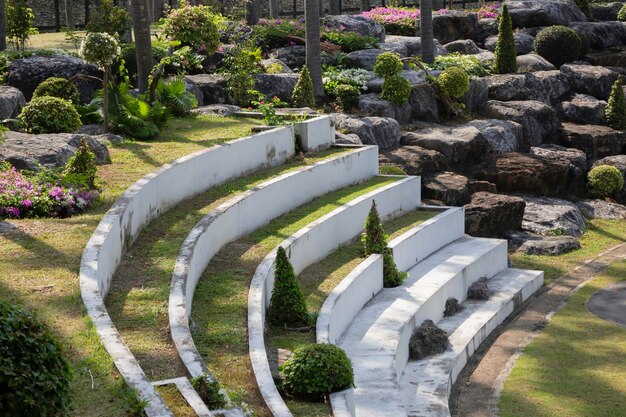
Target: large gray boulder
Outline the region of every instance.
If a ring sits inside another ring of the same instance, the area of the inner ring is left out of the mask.
[[[210,104],[212,105],[201,106],[191,110],[191,113],[205,115],[227,117],[239,112],[242,110],[239,106],[226,104]]]
[[[585,219],[575,204],[565,200],[556,198],[526,196],[522,196],[526,204],[522,226],[523,230],[540,235],[566,235],[576,237],[581,237],[586,229]]]
[[[490,100],[485,105],[483,111],[484,117],[514,121],[522,125],[523,131],[523,141],[520,145],[520,149],[524,150],[528,150],[530,146],[536,146],[541,144],[544,140],[555,132],[559,124],[555,109],[539,101],[532,100],[522,101],[502,101]]]
[[[602,67],[589,65],[567,64],[560,67],[560,69],[567,77],[573,90],[578,93],[590,95],[602,100],[607,100],[614,82],[616,81],[618,74],[612,70]]]
[[[556,25],[569,25],[570,23],[579,21],[586,22],[587,18],[577,6],[573,0],[552,0],[548,1],[536,0],[507,0],[507,4],[511,15],[513,28],[529,28]]]
[[[372,36],[376,38],[381,42],[385,42],[385,30],[383,25],[365,17],[356,15],[330,15],[332,16],[327,16],[322,19],[322,24],[330,28],[339,29],[350,32],[354,32],[363,35]]]
[[[438,171],[446,170],[448,166],[446,159],[442,154],[436,151],[427,149],[417,146],[406,145],[395,150],[383,153],[379,157],[380,164],[391,165],[401,168],[409,175],[415,175],[417,176]]]
[[[424,198],[442,201],[445,205],[454,206],[464,205],[470,201],[470,190],[468,178],[462,175],[451,172],[442,172],[434,174],[422,176],[422,195]]]
[[[444,14],[437,14],[433,16],[433,29],[434,37],[443,44],[446,44],[461,39],[474,39],[476,36],[476,28],[478,24],[478,20],[476,14],[466,12],[457,10],[451,10]]]
[[[626,26],[620,22],[574,22],[568,26],[588,39],[591,48],[596,49],[604,49],[610,47],[626,45]]]
[[[295,45],[291,46],[278,48],[274,50],[270,53],[270,57],[279,61],[283,63],[292,69],[300,67],[305,64],[306,58],[306,51],[305,46],[301,45]]]
[[[587,218],[592,219],[596,218],[607,219],[619,219],[621,220],[626,219],[626,206],[619,204],[603,200],[597,200],[582,200],[576,203],[582,214]]]
[[[257,74],[255,77],[255,89],[269,97],[273,97],[275,96],[286,102],[290,102],[294,88],[299,77],[299,74],[293,73],[280,73],[278,74]]]
[[[219,104],[230,103],[230,99],[227,90],[227,81],[226,77],[220,74],[199,74],[197,75],[186,75],[184,78],[185,83],[188,91],[193,92],[198,100],[198,105],[201,106],[212,104]]]
[[[521,125],[515,122],[506,120],[490,119],[483,120],[479,119],[467,123],[466,126],[470,126],[475,128],[480,131],[483,137],[488,141],[491,152],[500,153],[514,152],[519,150],[523,135],[523,130]]]
[[[493,18],[484,18],[478,20],[476,31],[476,36],[475,41],[480,45],[484,45],[485,40],[491,36],[497,35],[498,31],[498,23],[497,19]]]
[[[399,145],[401,133],[399,124],[395,119],[387,117],[367,117],[359,118],[342,114],[338,114],[336,117],[335,127],[342,133],[353,133],[359,136],[363,144],[370,145],[378,145],[381,151],[397,149]]]
[[[559,236],[544,236],[521,232],[512,232],[507,235],[510,249],[530,255],[540,255],[557,256],[572,251],[581,247],[580,243],[577,238],[570,236],[563,235]]]
[[[381,43],[377,46],[384,51],[388,51],[393,52],[401,56],[401,57],[405,57],[408,56],[408,49],[406,45],[403,43],[387,42],[385,43]]]
[[[620,10],[623,6],[623,3],[619,2],[613,2],[611,3],[599,4],[595,3],[591,5],[592,14],[594,19],[597,21],[617,21],[617,16]]]
[[[516,46],[517,55],[522,55],[527,54],[533,51],[533,47],[534,37],[526,33],[522,32],[514,32],[514,38]],[[495,51],[497,40],[497,35],[493,35],[484,40],[484,44],[486,49],[493,52]]]
[[[412,86],[411,95],[409,99],[409,103],[411,107],[411,113],[412,117],[419,120],[432,121],[440,121],[439,102],[439,97],[432,86],[428,83],[423,83]]]
[[[377,57],[385,51],[381,49],[366,49],[352,52],[346,55],[345,60],[346,65],[357,68],[362,68],[371,71],[373,70]]]
[[[420,70],[418,71],[410,69],[404,69],[401,75],[409,81],[411,85],[414,85],[426,82],[426,76],[424,72]],[[382,92],[382,86],[384,82],[383,78],[376,77],[372,71],[368,71],[370,77],[366,84],[367,92],[376,93]]]
[[[618,72],[621,70],[623,72],[624,68],[626,68],[626,46],[620,46],[618,47],[606,48],[602,50],[593,50],[587,53],[586,58],[591,64],[598,66],[607,67]]]
[[[601,125],[605,123],[605,113],[607,102],[603,100],[599,100],[591,96],[580,94],[575,94],[569,101],[563,101],[561,106],[564,120],[569,122],[583,124]]]
[[[37,171],[39,165],[49,168],[59,168],[64,166],[71,156],[75,154],[79,147],[81,139],[85,140],[95,156],[96,165],[111,163],[107,147],[102,142],[107,138],[104,136],[94,136],[82,134],[71,134],[67,133],[34,135],[10,131],[6,133],[6,143],[0,146],[0,161],[6,160],[19,170]]]
[[[578,149],[585,154],[588,160],[594,160],[608,156],[619,155],[626,152],[626,132],[614,130],[607,126],[595,125],[584,125],[568,123],[563,123],[563,133],[561,141],[565,146]]]
[[[6,85],[14,87],[20,90],[24,95],[26,100],[30,100],[35,89],[41,82],[51,77],[58,77],[68,79],[76,75],[85,75],[102,79],[102,73],[95,65],[89,64],[77,57],[61,55],[52,55],[50,56],[33,56],[13,61],[9,64]],[[91,79],[89,80],[77,80],[75,83],[79,91],[81,100],[84,103],[90,101],[95,91],[102,88],[102,82]]]
[[[488,100],[488,85],[486,79],[483,77],[477,78],[475,77],[470,79],[470,87],[466,94],[459,101],[464,104],[467,111],[471,113],[479,113],[483,106]]]
[[[16,118],[20,113],[22,109],[26,104],[25,98],[22,92],[16,88],[8,86],[0,86],[0,120],[11,118]]]
[[[400,123],[408,123],[411,119],[411,107],[408,102],[402,105],[397,105],[387,100],[383,99],[377,94],[363,94],[358,97],[356,106],[358,110],[359,115],[363,116],[386,117],[394,118],[396,120]]]
[[[469,39],[461,39],[445,44],[444,47],[449,53],[457,52],[463,54],[473,55],[481,52],[481,49],[475,44],[473,40]]]
[[[521,227],[525,207],[525,203],[522,198],[511,196],[486,192],[478,192],[472,195],[470,203],[465,206],[465,229],[466,233],[472,236],[487,237],[501,237],[507,230],[519,230]]]
[[[540,100],[548,104],[556,102],[569,91],[570,87],[568,79],[564,74],[558,71],[538,71],[531,73],[511,74],[493,75],[485,78],[487,85],[489,98],[493,100],[507,101],[522,100]]]
[[[516,60],[517,62],[519,72],[551,71],[556,69],[556,67],[544,58],[537,54],[533,53],[522,55],[518,55]]]
[[[403,44],[407,48],[407,52],[408,56],[417,56],[421,55],[421,38],[417,36],[386,35],[385,43],[390,43]],[[446,49],[442,47],[441,43],[435,39],[434,42],[435,51],[435,55],[443,55],[447,53]]]

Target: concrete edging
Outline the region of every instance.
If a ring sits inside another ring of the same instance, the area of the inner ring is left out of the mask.
[[[281,243],[287,252],[297,274],[310,265],[322,259],[342,244],[351,241],[362,232],[365,219],[371,205],[372,200],[376,200],[381,218],[387,218],[417,208],[420,202],[420,177],[407,177],[362,196],[338,208],[303,228]],[[248,328],[250,356],[257,384],[266,403],[274,417],[293,417],[277,389],[272,376],[267,355],[264,338],[266,308],[269,303],[273,286],[274,264],[277,247],[262,262],[257,269],[251,283],[248,299]]]

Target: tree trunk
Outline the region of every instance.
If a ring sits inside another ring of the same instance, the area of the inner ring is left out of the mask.
[[[146,92],[148,88],[148,78],[153,66],[153,61],[152,57],[150,31],[150,24],[147,11],[146,0],[132,0],[133,29],[135,41],[138,81],[138,88],[141,93]]]
[[[361,0],[361,11],[368,11],[371,9],[371,5],[370,0]]]
[[[322,82],[321,57],[320,38],[320,31],[319,0],[305,0],[305,29],[306,51],[306,64],[312,77],[315,97],[324,97],[324,90]]]
[[[109,97],[108,80],[109,70],[108,66],[104,68],[104,83],[103,81],[104,91],[103,89],[104,94],[103,115],[104,121],[104,133],[108,133],[109,129]]]
[[[131,43],[133,42],[132,35],[132,29],[127,29],[122,32],[120,36],[120,42],[125,43]],[[132,21],[132,11],[129,4],[129,0],[119,0],[118,5],[118,7],[122,8],[128,11],[131,16],[131,23]]]
[[[65,8],[66,22],[66,26],[68,30],[74,30],[74,23],[73,8],[73,4],[72,0],[65,0],[64,2]]]
[[[0,0],[0,50],[5,51],[7,46],[6,41],[6,11],[5,6],[6,8],[5,0]]]
[[[340,5],[340,4],[339,0],[329,0],[329,14],[332,15],[337,15],[341,14]]]
[[[247,6],[247,13],[246,20],[247,24],[251,26],[257,24],[259,20],[260,16],[260,0],[251,0],[246,2]],[[270,3],[270,15],[272,12],[272,7]],[[277,6],[274,6],[274,10],[277,9]]]
[[[432,11],[432,0],[420,0],[420,9],[421,13],[420,20],[420,31],[422,55],[422,61],[429,64],[434,62],[434,45]]]
[[[279,18],[280,13],[280,9],[279,0],[269,0],[269,7],[270,17],[275,19]]]

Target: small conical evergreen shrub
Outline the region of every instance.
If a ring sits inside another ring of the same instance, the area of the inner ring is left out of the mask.
[[[67,162],[64,168],[64,175],[74,176],[74,180],[79,180],[90,189],[95,189],[96,185],[97,167],[95,161],[95,155],[88,146],[84,138],[80,138],[80,145],[77,151]]]
[[[496,57],[494,65],[494,71],[499,74],[513,73],[517,71],[518,66],[516,60],[517,54],[511,19],[507,5],[504,3],[499,25],[495,53]]]
[[[623,88],[624,82],[624,78],[621,74],[613,85],[608,101],[608,104],[605,111],[605,115],[608,125],[615,130],[626,130],[626,101]]]
[[[275,326],[294,327],[301,327],[309,325],[309,317],[305,299],[299,282],[292,266],[283,247],[279,247],[277,253],[275,271],[275,280],[270,302],[267,312],[267,319],[268,323]]]
[[[292,95],[292,104],[296,107],[313,107],[315,104],[315,99],[313,87],[313,82],[308,68],[304,66],[301,71],[297,82],[294,88]]]
[[[383,283],[384,287],[395,287],[401,285],[406,277],[406,273],[403,273],[398,270],[393,257],[391,249],[387,247],[386,236],[377,210],[375,201],[373,201],[365,223],[365,232],[362,236],[362,241],[364,248],[364,252],[368,255],[375,253],[383,255]]]

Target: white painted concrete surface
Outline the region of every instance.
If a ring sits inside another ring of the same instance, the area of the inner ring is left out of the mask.
[[[309,119],[294,126],[294,133],[299,140],[302,146],[305,151],[318,151],[329,147],[334,143],[335,133],[335,122],[333,116],[322,116],[310,119]],[[329,142],[328,138],[332,138],[333,139]]]
[[[227,244],[255,230],[281,215],[316,198],[338,189],[362,182],[378,174],[378,150],[376,146],[367,146],[353,149],[349,152],[285,174],[267,181],[248,191],[244,192],[221,205],[199,221],[186,238],[182,246],[175,265],[170,288],[169,307],[169,319],[172,339],[183,362],[193,377],[209,373],[195,346],[189,326],[189,322],[194,292],[200,278],[213,256]]]
[[[420,179],[416,177],[406,177],[356,199],[313,222],[285,240],[281,245],[285,248],[296,273],[300,273],[303,269],[325,257],[339,246],[352,240],[363,231],[364,222],[373,200],[375,200],[382,220],[414,209],[420,204]],[[270,369],[264,342],[265,312],[270,300],[274,277],[274,264],[276,253],[275,248],[262,262],[257,269],[251,283],[248,300],[248,329],[250,356],[257,384],[269,409],[275,417],[291,417],[292,415],[274,384]]]

